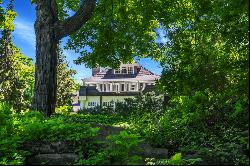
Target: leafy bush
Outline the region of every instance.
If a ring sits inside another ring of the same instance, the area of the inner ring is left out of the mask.
[[[192,165],[196,164],[200,161],[202,161],[202,159],[201,158],[189,159],[184,159],[183,160],[182,155],[181,153],[177,153],[174,155],[169,159],[158,159],[160,160],[154,159],[150,161],[149,162],[148,160],[146,165]]]
[[[81,114],[85,114],[100,115],[115,115],[116,113],[112,107],[108,106],[103,107],[97,106],[96,107],[85,109],[79,111],[78,113]]]
[[[137,163],[142,159],[138,156],[130,156],[129,153],[132,150],[134,150],[139,147],[137,147],[139,142],[140,142],[143,140],[139,140],[140,136],[136,134],[130,134],[126,131],[121,131],[119,134],[115,135],[111,135],[106,138],[111,141],[106,151],[107,156],[111,162],[111,164],[122,164],[120,165],[127,164],[133,164]]]
[[[90,140],[96,136],[99,128],[94,128],[90,126],[90,124],[83,123],[71,121],[70,120],[66,121],[66,119],[70,119],[70,115],[67,118],[62,115],[56,115],[49,119],[45,119],[42,113],[35,111],[31,111],[15,114],[11,113],[9,106],[1,103],[0,105],[1,110],[0,115],[3,120],[0,126],[0,164],[21,164],[25,161],[25,157],[28,153],[18,149],[24,141],[36,141],[41,140],[54,141],[61,140],[59,141],[68,140],[76,141],[82,139],[86,139]]]
[[[88,155],[80,159],[75,163],[78,165],[117,165],[117,164],[121,165],[138,164],[141,160],[140,156],[132,155],[130,154],[131,150],[139,150],[138,145],[138,143],[142,141],[143,140],[139,140],[140,136],[136,134],[131,134],[126,131],[121,131],[119,134],[115,135],[111,135],[107,136],[108,145],[100,148],[100,146],[99,145],[97,149],[93,149],[93,145],[91,150],[90,150]]]
[[[59,106],[61,107],[56,107],[55,112],[55,113],[62,114],[68,114],[72,112],[73,112],[73,107],[71,106]]]
[[[131,115],[132,114],[138,116],[145,113],[158,113],[160,114],[163,110],[163,95],[156,94],[155,92],[148,92],[148,93],[136,95],[134,99],[132,98],[125,99],[125,102],[123,106],[119,107],[117,107],[117,112],[126,113],[127,115]]]

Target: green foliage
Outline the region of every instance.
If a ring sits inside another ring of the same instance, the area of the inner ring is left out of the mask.
[[[154,30],[159,27],[159,22],[152,13],[153,8],[143,1],[129,0],[99,0],[92,17],[83,27],[81,27],[78,31],[71,35],[67,45],[67,49],[72,49],[81,54],[81,56],[76,61],[77,64],[83,63],[90,67],[94,67],[98,65],[103,66],[107,66],[118,67],[121,62],[132,62],[135,55],[139,57],[152,57],[157,58],[160,51],[155,42],[157,36]],[[84,50],[85,47],[90,47],[91,52]]]
[[[8,30],[12,31],[14,30],[14,26],[13,21],[16,16],[16,12],[15,12],[12,10],[4,10],[4,9],[1,5],[0,7],[0,28],[1,32],[3,30]],[[0,0],[0,6],[2,2]]]
[[[72,106],[59,106],[61,107],[56,107],[55,112],[55,113],[60,114],[71,114],[69,113],[73,112],[73,110]]]
[[[34,66],[32,63],[32,59],[27,57],[22,54],[21,54],[20,50],[15,47],[16,46],[11,45],[11,48],[14,54],[2,59],[1,63],[0,73],[1,74],[0,85],[1,91],[2,91],[0,95],[0,101],[4,101],[7,102],[13,106],[16,111],[21,111],[21,110],[29,108],[29,107],[31,103],[33,94],[34,74]],[[10,66],[7,66],[3,64],[2,63],[11,64]]]
[[[17,148],[21,142],[21,137],[15,134],[16,128],[15,119],[13,118],[12,107],[5,103],[0,103],[0,120],[1,118],[0,127],[0,164],[3,165],[11,164],[12,165],[20,165],[24,163],[25,157],[28,153],[24,151],[20,150],[17,149]]]
[[[35,111],[28,111],[16,114],[13,114],[13,111],[11,111],[11,107],[6,104],[2,103],[0,105],[0,115],[1,119],[0,130],[0,164],[22,164],[25,160],[25,156],[29,155],[29,153],[18,149],[24,141],[30,141],[78,141],[83,139],[90,140],[96,136],[99,129],[98,127],[93,128],[90,124],[76,122],[69,120],[70,116],[65,117],[62,115],[57,115],[49,119],[45,119],[42,113]]]
[[[2,6],[1,7],[2,1],[3,0],[0,0],[0,29],[2,29],[4,21],[4,10]]]
[[[241,1],[188,1],[163,2],[168,7],[160,10],[159,15],[163,16],[168,13],[170,17],[161,19],[169,39],[166,44],[162,43],[162,49],[165,49],[165,56],[161,59],[161,63],[164,68],[160,81],[160,87],[164,93],[168,94],[171,98],[170,106],[166,110],[164,114],[160,119],[159,132],[163,136],[159,136],[155,139],[159,145],[168,147],[177,152],[179,147],[188,150],[194,149],[195,152],[205,151],[202,155],[202,159],[211,164],[242,164],[248,162],[246,155],[247,144],[240,140],[247,140],[247,138],[238,139],[238,132],[247,130],[249,117],[248,86],[249,81],[248,72],[248,48],[249,44],[248,31],[248,2],[243,0]],[[245,150],[240,150],[239,146],[243,146]],[[206,161],[206,156],[210,156]]]
[[[129,129],[135,133],[139,133],[140,135],[146,139],[156,143],[163,141],[162,138],[162,133],[159,132],[159,120],[164,113],[163,104],[163,96],[155,93],[153,92],[149,92],[151,93],[141,94],[137,96],[133,99],[130,98],[125,100],[125,103],[121,103],[117,106],[115,111],[119,114],[120,114],[127,118]]]
[[[101,125],[113,125],[119,123],[117,122],[122,122],[126,120],[124,117],[117,115],[107,115],[99,114],[95,115],[89,114],[75,114],[77,115],[72,114],[69,119],[67,115],[66,117],[65,115],[64,120],[71,123],[71,122],[86,123]],[[60,116],[62,117],[61,114]]]
[[[141,137],[137,134],[130,134],[126,131],[122,131],[117,135],[110,135],[106,138],[111,141],[108,148],[106,149],[107,151],[108,158],[109,158],[112,164],[122,164],[120,165],[127,164],[134,164],[138,163],[141,158],[138,156],[130,156],[129,153],[132,150],[134,150],[139,147],[137,147],[139,142],[143,141],[139,139]]]
[[[44,118],[40,112],[36,112],[32,111],[33,112],[28,112],[24,114],[24,116],[20,119],[16,119],[19,120],[15,123],[19,123],[19,124],[16,131],[23,135],[21,136],[27,140],[47,140],[51,141],[60,140],[78,140],[89,137],[95,136],[98,130],[98,128],[93,128],[88,124],[83,124],[76,122],[71,121],[70,123],[65,122],[65,118],[60,116],[53,118],[48,119],[44,119]]]
[[[136,95],[135,98],[126,98],[124,103],[118,103],[116,106],[115,113],[120,114],[126,116],[132,115],[132,114],[136,117],[140,117],[138,116],[146,113],[150,113],[155,114],[153,113],[161,114],[163,110],[163,96],[155,93],[156,92],[148,92],[148,93]]]
[[[92,156],[87,159],[81,159],[79,160],[74,164],[79,165],[108,165],[109,163],[106,158],[106,154],[103,152],[99,152],[97,153],[96,153]]]
[[[0,103],[0,164],[22,164],[27,153],[17,150],[21,142],[31,140],[35,141],[44,140],[50,141],[63,140],[77,141],[83,139],[92,139],[97,133],[100,128],[92,128],[91,125],[106,125],[125,124],[134,135],[124,131],[117,135],[108,136],[109,146],[104,149],[99,149],[93,142],[89,142],[79,147],[79,153],[83,157],[76,164],[135,164],[140,160],[138,156],[130,156],[129,152],[135,148],[142,138],[148,141],[151,145],[168,148],[171,158],[163,160],[153,160],[147,164],[176,165],[205,163],[206,164],[249,164],[249,134],[241,135],[249,128],[248,65],[249,42],[248,31],[248,1],[243,0],[235,1],[203,1],[193,0],[161,1],[109,0],[99,0],[93,16],[80,30],[70,36],[67,46],[82,55],[76,62],[81,63],[85,62],[87,66],[93,67],[97,65],[116,67],[122,62],[131,62],[135,54],[139,57],[152,57],[159,60],[164,69],[158,85],[164,94],[168,94],[171,98],[170,103],[167,107],[163,108],[162,96],[153,94],[140,95],[133,99],[128,99],[125,104],[118,104],[115,110],[109,109],[95,110],[77,115],[69,115],[70,95],[76,85],[72,78],[76,71],[70,70],[64,56],[59,56],[58,77],[58,89],[57,114],[46,120],[41,113],[26,110],[31,101],[34,78],[34,69],[31,60],[22,55],[18,49],[10,42],[10,35],[14,28],[13,21],[15,14],[12,10],[6,11],[0,6],[0,30],[5,32],[1,40],[0,50],[1,56],[5,55],[0,64],[0,100],[6,103]],[[72,11],[78,11],[80,0],[57,0],[60,21],[67,19]],[[157,37],[155,29],[160,27],[167,32],[168,42],[157,45],[155,41]],[[90,47],[92,51],[88,52],[83,50],[84,47]],[[189,154],[196,154],[188,159]],[[84,152],[84,148],[89,150]]]
[[[73,78],[73,77],[76,73],[76,71],[72,69],[69,69],[69,62],[67,62],[66,58],[67,57],[63,55],[63,50],[61,49],[60,48],[58,57],[57,76],[57,106],[72,106],[72,93],[78,90],[79,90],[78,86]],[[65,110],[64,108],[63,110]]]
[[[0,59],[1,57],[0,66],[0,102],[6,102],[13,106],[15,111],[20,111],[23,109],[27,109],[31,103],[31,99],[33,94],[34,74],[34,67],[32,63],[32,59],[27,57],[23,55],[17,47],[12,43],[11,34],[14,30],[14,26],[13,21],[16,15],[16,13],[12,10],[11,3],[4,13],[5,13],[4,17],[4,22],[1,22],[0,28],[1,32],[0,45]]]
[[[119,134],[115,135],[111,135],[107,136],[108,146],[103,148],[99,148],[95,151],[89,152],[89,156],[87,158],[78,160],[76,163],[78,165],[115,165],[119,164],[120,165],[124,165],[139,164],[141,160],[141,157],[136,155],[130,155],[131,151],[140,150],[138,147],[138,143],[142,141],[139,135],[135,134],[131,134],[126,131],[121,131]]]
[[[174,155],[169,159],[161,159],[159,160],[155,159],[147,161],[147,164],[145,165],[194,165],[201,161],[202,160],[201,158],[189,159],[184,159],[183,160],[182,155],[181,153],[177,153]]]
[[[4,103],[0,103],[0,117],[1,121],[0,122],[0,126],[2,126],[6,125],[6,124],[10,118],[11,110],[11,108],[8,104]]]
[[[69,17],[69,13],[71,12],[75,12],[79,9],[80,5],[80,0],[56,0],[58,9],[59,14],[58,12],[58,15],[60,20],[63,20]]]

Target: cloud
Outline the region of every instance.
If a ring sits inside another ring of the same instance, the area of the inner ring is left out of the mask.
[[[14,22],[15,26],[15,31],[12,33],[15,35],[13,36],[22,40],[34,48],[35,48],[35,37],[34,26],[32,22],[30,22],[20,19],[17,18]]]

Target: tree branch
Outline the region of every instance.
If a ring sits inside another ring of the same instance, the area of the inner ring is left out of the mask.
[[[96,5],[96,0],[85,0],[84,3],[82,3],[79,9],[74,15],[63,21],[57,21],[55,24],[55,34],[58,39],[60,39],[71,34],[79,29],[92,17],[94,9]]]

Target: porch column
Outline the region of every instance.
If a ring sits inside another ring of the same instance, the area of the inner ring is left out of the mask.
[[[143,83],[142,92],[144,90],[146,86],[145,82]]]
[[[131,89],[131,82],[128,83],[129,87],[128,91],[132,90]]]
[[[109,83],[104,84],[106,85],[106,90],[108,93],[110,89],[109,88]]]
[[[124,91],[127,91],[127,82],[125,82],[124,85]]]
[[[117,83],[118,87],[117,91],[120,92],[120,83]]]
[[[98,83],[97,86],[97,90],[100,91],[100,83]]]
[[[112,93],[113,89],[113,84],[112,83],[108,84],[110,85],[110,90]]]

